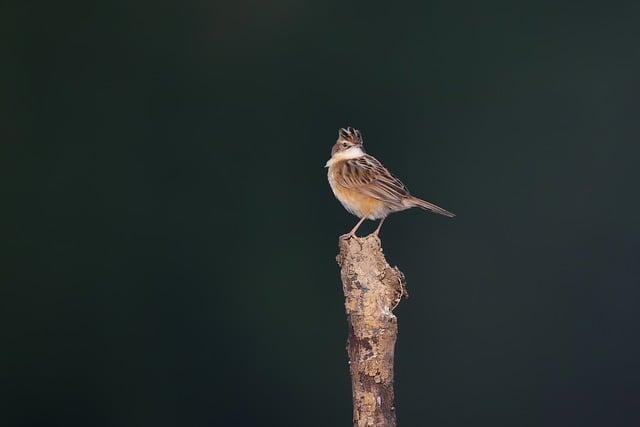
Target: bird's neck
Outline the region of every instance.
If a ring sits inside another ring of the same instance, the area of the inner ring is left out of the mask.
[[[352,147],[346,150],[340,152],[336,152],[326,163],[325,167],[329,167],[338,162],[361,157],[365,155],[365,153],[360,146],[356,147]]]

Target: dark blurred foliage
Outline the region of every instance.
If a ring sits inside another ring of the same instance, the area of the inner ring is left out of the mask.
[[[305,1],[106,1],[94,2],[16,2],[0,5],[3,136],[0,151],[3,256],[0,272],[0,426],[350,426],[350,385],[345,351],[346,325],[335,257],[337,237],[356,222],[331,196],[323,167],[340,126],[351,125],[363,130],[366,147],[402,178],[413,192],[458,214],[454,221],[413,210],[392,216],[381,232],[389,260],[406,272],[411,298],[399,307],[400,330],[396,363],[399,425],[405,426],[634,426],[640,424],[640,208],[637,164],[640,152],[640,6],[633,2],[313,2]]]

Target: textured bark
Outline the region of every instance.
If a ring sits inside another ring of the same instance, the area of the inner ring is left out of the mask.
[[[397,334],[397,318],[392,312],[403,296],[408,296],[403,273],[395,267],[390,267],[385,258],[378,237],[372,235],[362,238],[340,239],[337,261],[341,268],[341,277],[345,299],[345,306],[349,327],[349,333],[347,345],[352,382],[353,404],[353,419],[355,427],[375,426],[380,427],[389,427],[396,426],[396,419],[393,384],[394,374],[394,353]]]

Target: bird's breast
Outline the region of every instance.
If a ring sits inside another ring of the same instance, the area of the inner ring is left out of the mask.
[[[386,217],[389,212],[383,202],[364,193],[356,189],[343,186],[339,182],[336,168],[330,167],[328,173],[328,178],[331,189],[336,197],[347,211],[361,218],[366,217],[370,219],[377,219]]]

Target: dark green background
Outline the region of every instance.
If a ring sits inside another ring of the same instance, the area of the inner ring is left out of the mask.
[[[330,2],[316,1],[168,2],[124,1],[5,3],[1,9],[4,136],[1,143],[2,245],[0,316],[0,426],[350,426],[350,387],[345,351],[346,325],[335,257],[338,237],[356,222],[331,195],[323,167],[340,126],[351,125],[362,130],[366,148],[399,175],[414,193],[459,214],[453,221],[415,210],[392,216],[381,232],[388,259],[406,272],[411,298],[400,306],[396,388],[399,423],[403,426],[632,426],[640,424],[640,235],[637,164],[640,153],[640,5],[605,2]]]

